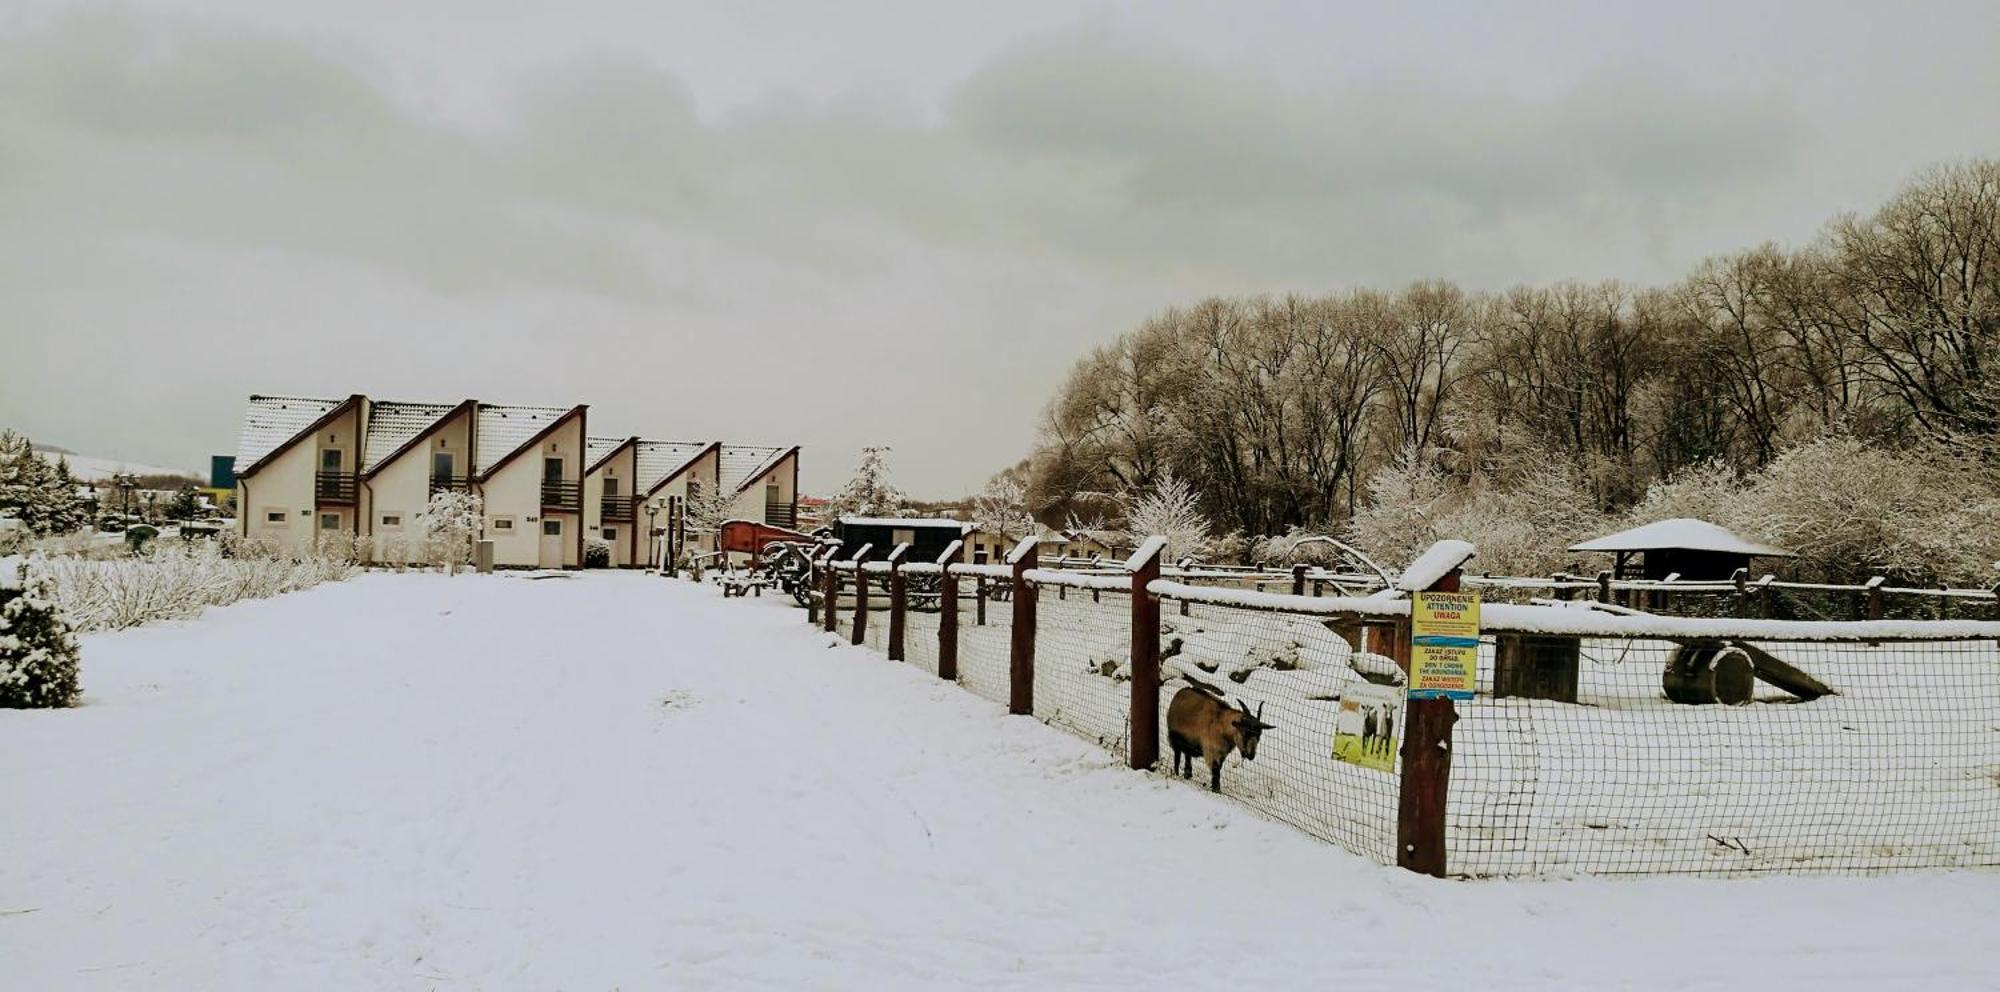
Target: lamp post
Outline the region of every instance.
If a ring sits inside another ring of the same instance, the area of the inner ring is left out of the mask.
[[[114,476],[114,484],[121,494],[121,523],[129,521],[131,513],[131,496],[137,485],[137,480],[135,476],[121,473]]]
[[[657,505],[648,504],[645,511],[649,522],[648,540],[649,554],[656,553],[658,549],[658,532],[656,521],[658,510]],[[660,571],[664,571],[663,564]]]

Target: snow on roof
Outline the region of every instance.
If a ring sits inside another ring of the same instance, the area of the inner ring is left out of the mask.
[[[260,461],[296,437],[347,400],[335,399],[251,395],[242,421],[235,464],[239,473],[248,471]]]
[[[476,433],[474,462],[476,471],[485,473],[569,412],[569,408],[482,404],[478,405],[475,426]]]
[[[690,461],[709,447],[711,443],[682,441],[640,440],[636,446],[635,471],[635,489],[641,493],[647,493],[669,479]]]
[[[1694,518],[1675,518],[1655,522],[1572,545],[1568,550],[1590,552],[1614,552],[1665,549],[1720,552],[1756,556],[1793,557],[1790,551],[1745,539],[1718,525]]]
[[[842,525],[863,526],[873,526],[897,528],[949,527],[960,529],[966,526],[965,522],[949,518],[906,518],[843,516],[838,520]]]
[[[606,456],[625,442],[628,438],[590,436],[585,439],[585,460],[586,466],[595,465]]]
[[[456,408],[458,404],[440,403],[378,401],[370,404],[362,467],[364,471],[370,471]]]
[[[724,444],[720,456],[719,485],[724,492],[738,493],[763,475],[786,454],[794,449],[779,447]]]
[[[1409,565],[1395,587],[1408,593],[1428,590],[1453,570],[1459,568],[1476,554],[1476,548],[1471,543],[1460,540],[1441,540],[1434,544]]]

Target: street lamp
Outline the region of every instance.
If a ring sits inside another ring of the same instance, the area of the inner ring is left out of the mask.
[[[658,512],[658,505],[648,504],[645,511],[649,521],[649,553],[657,554],[658,549],[658,530],[655,522]],[[661,573],[664,574],[664,562],[662,562]]]

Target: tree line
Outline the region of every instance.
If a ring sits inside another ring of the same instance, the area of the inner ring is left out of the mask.
[[[1771,244],[1708,260],[1667,286],[1565,283],[1477,293],[1434,279],[1391,291],[1360,289],[1329,295],[1210,299],[1163,312],[1078,361],[1048,406],[1033,455],[1006,475],[1023,487],[1029,511],[1045,523],[1114,518],[1132,495],[1177,479],[1192,485],[1215,531],[1252,538],[1304,530],[1350,532],[1411,508],[1376,505],[1398,491],[1406,501],[1414,473],[1434,475],[1437,500],[1527,489],[1571,503],[1565,526],[1583,527],[1661,500],[1660,487],[1698,477],[1707,485],[1749,486],[1793,451],[1834,440],[1881,452],[1921,452],[1916,471],[1948,463],[1956,473],[1994,464],[2000,427],[2000,385],[1988,371],[2000,342],[2000,160],[1980,160],[1928,169],[1873,213],[1835,217],[1811,243],[1790,250]]]

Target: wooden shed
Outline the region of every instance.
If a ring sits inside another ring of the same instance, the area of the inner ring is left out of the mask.
[[[1752,558],[1793,557],[1793,552],[1746,539],[1716,524],[1694,518],[1675,518],[1652,523],[1572,545],[1570,551],[1611,553],[1615,555],[1614,578],[1664,579],[1671,574],[1688,581],[1728,580],[1740,568],[1747,568]]]

